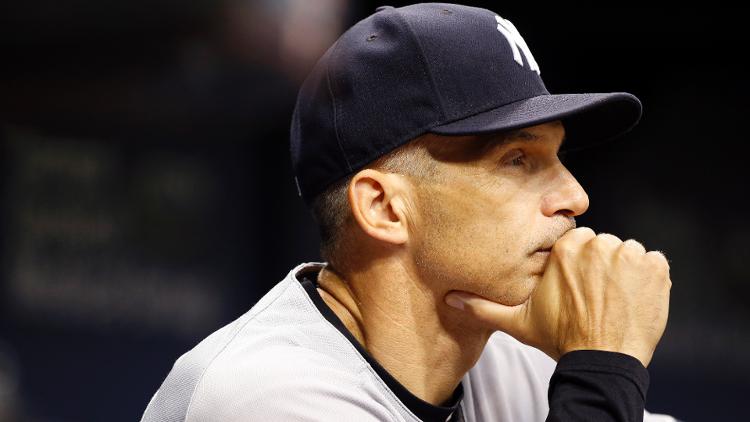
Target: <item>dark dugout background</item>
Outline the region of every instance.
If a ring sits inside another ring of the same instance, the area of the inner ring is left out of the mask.
[[[288,154],[288,129],[297,87],[311,65],[344,29],[372,12],[379,2],[337,0],[91,1],[13,0],[0,5],[0,198],[0,275],[0,421],[132,421],[138,418],[176,359],[206,335],[240,315],[297,263],[318,259],[316,231],[294,187]],[[739,420],[745,413],[750,363],[748,237],[746,166],[749,99],[746,22],[740,11],[699,7],[661,10],[646,6],[549,8],[536,3],[485,4],[515,24],[528,43],[551,93],[627,91],[638,95],[645,107],[641,124],[621,141],[569,155],[569,166],[589,193],[592,205],[578,224],[644,242],[647,248],[665,251],[671,261],[673,286],[670,321],[652,363],[648,409],[688,420]]]

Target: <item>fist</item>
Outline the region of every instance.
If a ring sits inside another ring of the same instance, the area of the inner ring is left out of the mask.
[[[658,343],[662,336],[667,322],[671,284],[668,262],[662,253],[655,251],[647,252],[641,244],[634,240],[623,241],[610,234],[595,234],[590,228],[583,227],[567,231],[553,246],[545,273],[528,300],[522,304],[510,307],[464,292],[449,292],[445,301],[455,306],[457,300],[471,317],[498,330],[504,331],[518,340],[541,350],[556,360],[565,353],[576,350],[600,350],[624,353],[639,359],[644,366],[648,366]]]

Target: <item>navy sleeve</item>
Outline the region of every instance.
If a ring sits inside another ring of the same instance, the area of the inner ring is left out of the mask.
[[[634,357],[616,352],[588,350],[580,350],[567,353],[561,357],[551,378],[548,393],[550,410],[546,420],[551,422],[576,421],[643,421],[646,395],[649,383],[649,375],[647,370],[639,360]]]

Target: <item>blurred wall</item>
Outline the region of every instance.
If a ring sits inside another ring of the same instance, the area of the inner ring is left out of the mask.
[[[0,8],[0,199],[0,421],[136,421],[176,358],[214,330],[240,315],[297,263],[318,259],[316,230],[295,190],[288,153],[288,129],[296,92],[308,69],[343,30],[381,5],[370,1],[320,0],[99,2],[7,1]],[[465,2],[490,8],[512,21],[527,40],[551,93],[628,91],[642,99],[645,113],[639,127],[621,140],[599,148],[569,154],[569,166],[591,197],[591,207],[578,224],[644,242],[647,248],[664,250],[671,261],[673,286],[669,325],[650,367],[652,379],[647,408],[690,420],[739,420],[750,374],[749,292],[746,160],[747,155],[748,69],[741,57],[749,40],[737,11],[690,8],[659,10],[649,6],[540,8],[538,4]]]

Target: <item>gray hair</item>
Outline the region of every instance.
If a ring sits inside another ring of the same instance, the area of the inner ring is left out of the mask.
[[[315,197],[312,203],[312,213],[320,234],[320,254],[322,259],[327,262],[332,269],[342,272],[346,266],[344,251],[350,249],[346,246],[347,234],[353,223],[353,217],[348,199],[347,191],[353,175],[350,175],[336,182],[320,194]],[[436,172],[436,162],[430,155],[425,146],[426,142],[421,136],[397,148],[368,165],[364,168],[376,169],[383,172],[394,173],[416,178],[433,177]]]

